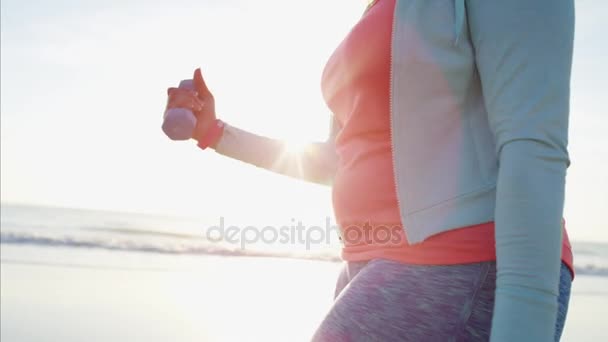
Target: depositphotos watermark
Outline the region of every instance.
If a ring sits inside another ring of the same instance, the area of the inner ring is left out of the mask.
[[[341,229],[338,225],[332,223],[331,219],[327,217],[323,226],[317,225],[306,225],[301,221],[291,220],[291,224],[278,226],[274,225],[257,226],[253,225],[242,226],[234,225],[226,225],[224,217],[220,217],[219,224],[207,228],[205,232],[207,241],[216,242],[225,242],[239,245],[241,249],[246,249],[247,245],[253,245],[261,243],[270,244],[283,244],[304,245],[307,251],[316,245],[334,245],[339,241],[344,245],[396,245],[403,242],[404,236],[401,226],[395,225],[373,225],[369,223],[351,224]]]

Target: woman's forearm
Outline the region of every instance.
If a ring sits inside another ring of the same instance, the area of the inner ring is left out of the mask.
[[[291,150],[287,142],[257,135],[229,125],[225,125],[224,133],[215,147],[216,152],[221,154],[274,172],[307,181],[326,185],[331,183],[337,166],[337,157],[332,138],[325,142],[318,142],[307,144],[297,151]]]
[[[498,269],[494,324],[491,329],[494,341],[512,340],[511,338],[519,335],[518,341],[546,341],[553,338],[558,305],[561,249],[562,245],[562,219],[566,170],[566,165],[561,154],[550,147],[536,141],[520,140],[505,145],[501,155],[501,162],[498,180],[495,220],[496,224],[496,246]]]

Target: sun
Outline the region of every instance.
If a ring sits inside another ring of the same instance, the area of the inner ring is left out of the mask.
[[[285,141],[285,150],[284,148],[285,153],[291,156],[297,156],[302,154],[310,142],[308,141],[303,140],[299,139],[289,139]]]

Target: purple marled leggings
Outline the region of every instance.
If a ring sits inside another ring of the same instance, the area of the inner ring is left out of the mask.
[[[493,307],[496,276],[496,262],[488,262],[460,265],[442,266],[410,265],[392,261],[379,259],[368,262],[351,262],[347,264],[340,275],[336,289],[335,303],[313,337],[313,341],[469,341],[489,341]],[[558,304],[559,309],[556,329],[555,340],[559,341],[564,325],[567,311],[572,278],[569,269],[562,263]]]

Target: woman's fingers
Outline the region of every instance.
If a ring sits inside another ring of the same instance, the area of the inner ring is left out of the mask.
[[[167,108],[184,108],[191,109],[195,111],[199,111],[203,109],[205,103],[197,97],[198,93],[192,90],[177,88],[168,88],[168,95],[169,93],[168,99]]]
[[[197,68],[194,72],[193,78],[193,82],[195,90],[197,90],[201,96],[205,96],[210,93],[210,92],[203,78],[202,73],[200,68]]]
[[[193,96],[197,96],[198,94],[199,93],[195,90],[189,89],[184,88],[170,87],[167,91],[168,96],[171,96],[177,93],[189,94],[189,95]]]
[[[168,88],[167,92],[168,96],[167,108],[185,108],[194,111],[198,115],[203,112],[215,114],[214,100],[213,96],[207,87],[203,78],[200,68],[198,68],[194,71],[193,80],[192,78],[194,89],[189,89],[174,87]]]

